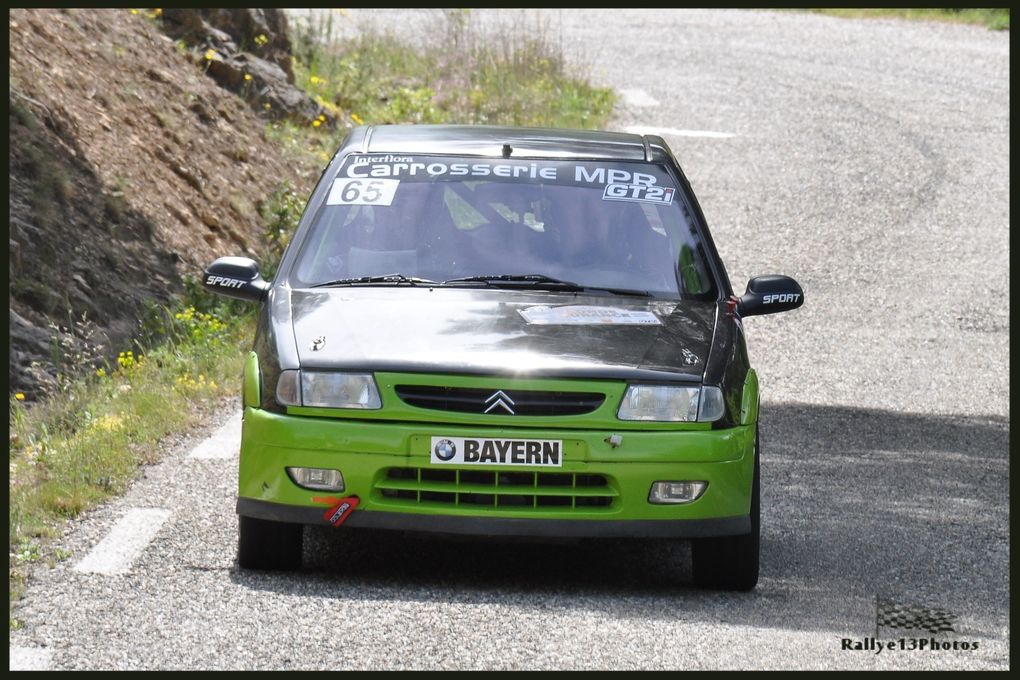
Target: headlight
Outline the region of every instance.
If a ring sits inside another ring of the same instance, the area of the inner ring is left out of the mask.
[[[304,406],[367,409],[377,409],[381,407],[381,401],[372,374],[322,373],[302,371],[302,401]]]
[[[369,374],[362,374],[285,370],[280,374],[276,392],[277,400],[281,405],[361,409],[381,409],[381,400],[373,376]]]
[[[627,390],[618,411],[618,418],[622,420],[632,420],[669,422],[716,421],[724,415],[724,405],[721,388],[715,386],[693,387],[654,385],[630,385]]]

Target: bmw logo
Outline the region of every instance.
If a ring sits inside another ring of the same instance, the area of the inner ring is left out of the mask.
[[[456,454],[456,446],[450,439],[443,439],[436,444],[434,450],[436,457],[444,461],[450,461]]]

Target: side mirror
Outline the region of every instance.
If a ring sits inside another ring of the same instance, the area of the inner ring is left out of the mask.
[[[213,293],[243,300],[256,301],[262,300],[270,287],[270,283],[263,280],[257,263],[249,258],[235,257],[221,257],[216,260],[205,269],[203,280],[204,287]]]
[[[752,278],[748,283],[745,294],[737,301],[737,311],[742,316],[747,316],[782,312],[791,310],[801,306],[804,299],[803,292],[799,284],[792,278],[781,275],[767,275]]]

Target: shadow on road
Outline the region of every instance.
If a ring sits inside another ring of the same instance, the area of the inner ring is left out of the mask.
[[[434,538],[391,532],[342,531],[326,527],[307,529],[304,570],[297,574],[264,574],[234,570],[231,578],[246,587],[295,594],[323,591],[339,599],[417,600],[469,604],[499,603],[527,608],[584,609],[625,617],[710,620],[722,623],[818,630],[872,625],[867,606],[877,593],[962,610],[980,609],[988,633],[1005,621],[1008,598],[1008,419],[918,415],[877,410],[792,404],[762,405],[763,532],[761,579],[753,594],[702,592],[689,586],[689,549],[686,543],[664,544],[617,540],[543,543]]]

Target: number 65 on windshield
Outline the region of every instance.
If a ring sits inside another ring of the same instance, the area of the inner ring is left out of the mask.
[[[327,205],[375,205],[390,206],[401,180],[383,179],[371,179],[339,178],[334,181],[327,199]]]

